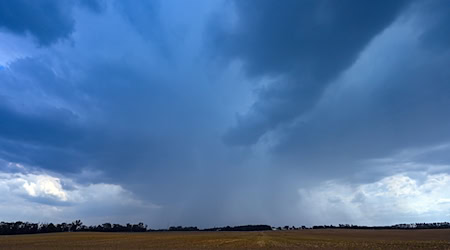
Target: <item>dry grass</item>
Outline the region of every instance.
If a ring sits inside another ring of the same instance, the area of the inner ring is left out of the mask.
[[[145,249],[149,248],[162,249],[193,249],[202,248],[206,249],[219,248],[234,249],[265,248],[274,249],[278,248],[319,249],[450,249],[450,230],[412,230],[408,231],[400,230],[337,230],[325,229],[323,230],[277,231],[261,232],[161,232],[139,233],[61,233],[30,235],[0,236],[0,249]]]

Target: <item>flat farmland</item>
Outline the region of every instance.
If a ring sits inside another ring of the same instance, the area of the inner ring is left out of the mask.
[[[0,236],[0,249],[135,249],[214,249],[218,248],[231,249],[253,249],[258,248],[263,249],[347,249],[450,249],[450,229],[408,230],[359,230],[337,229],[321,229],[317,230],[272,231],[250,232],[159,232],[137,233],[97,233],[85,232]]]

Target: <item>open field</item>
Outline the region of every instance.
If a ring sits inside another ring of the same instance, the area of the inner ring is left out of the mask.
[[[205,249],[218,248],[236,249],[263,248],[332,249],[450,249],[450,229],[410,230],[362,230],[332,229],[322,229],[320,230],[278,231],[250,232],[160,232],[138,233],[87,233],[83,232],[4,236],[0,236],[0,249],[135,249],[144,249],[148,248],[165,249],[194,249],[201,248]]]

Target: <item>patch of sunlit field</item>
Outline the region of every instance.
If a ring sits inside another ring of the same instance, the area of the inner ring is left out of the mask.
[[[145,249],[149,248],[160,249],[212,249],[216,248],[229,249],[251,249],[255,248],[268,249],[385,249],[450,249],[450,230],[445,229],[427,230],[359,230],[337,229],[323,229],[317,230],[274,231],[254,232],[158,232],[136,233],[95,233],[85,232],[0,236],[0,249],[106,249]]]

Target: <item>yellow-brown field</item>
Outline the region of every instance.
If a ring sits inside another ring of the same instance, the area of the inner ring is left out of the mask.
[[[450,249],[450,230],[445,229],[431,230],[343,230],[322,229],[324,230],[276,231],[256,232],[160,232],[138,233],[61,233],[28,235],[0,236],[0,249],[134,249],[144,249],[148,248],[163,249],[191,249],[202,248],[206,249],[217,248],[236,249],[259,248],[336,249]]]

